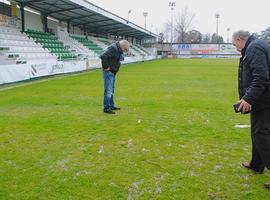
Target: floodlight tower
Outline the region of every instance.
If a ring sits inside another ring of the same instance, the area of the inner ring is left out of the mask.
[[[143,12],[143,16],[145,17],[145,30],[147,28],[146,25],[146,19],[148,15],[148,12]]]
[[[171,53],[172,55],[172,51],[173,39],[173,11],[176,5],[176,2],[169,2],[169,7],[171,10]]]
[[[216,25],[216,41],[218,44],[218,36],[219,32],[218,34],[219,30],[218,31],[219,27],[219,22],[220,14],[216,13],[218,14],[215,14],[216,20],[217,20]]]

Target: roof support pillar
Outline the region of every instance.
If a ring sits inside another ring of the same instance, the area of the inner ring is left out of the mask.
[[[70,21],[68,21],[67,24],[67,32],[70,33]]]
[[[21,15],[21,31],[22,33],[25,32],[25,14],[24,7],[25,7],[24,3],[19,3]]]
[[[47,15],[46,14],[42,14],[42,17],[43,29],[44,32],[48,32],[48,24]]]
[[[85,37],[87,34],[87,32],[86,25],[83,26],[83,30]]]

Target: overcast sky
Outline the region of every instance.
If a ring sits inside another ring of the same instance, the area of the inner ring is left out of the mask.
[[[194,28],[205,34],[206,33],[214,33],[216,29],[216,24],[215,13],[220,13],[220,22],[219,31],[226,41],[227,37],[227,27],[231,28],[231,32],[241,29],[249,30],[251,32],[258,32],[270,26],[270,0],[258,0],[254,1],[242,0],[174,0],[176,3],[175,16],[186,6],[188,6],[189,10],[196,15],[194,26]],[[149,14],[147,21],[147,29],[148,29],[156,33],[161,31],[164,29],[164,25],[166,21],[170,20],[169,0],[88,0],[91,2],[126,19],[128,15],[128,10],[132,10],[130,17],[131,21],[143,27],[144,27],[144,18],[142,13],[146,10]]]

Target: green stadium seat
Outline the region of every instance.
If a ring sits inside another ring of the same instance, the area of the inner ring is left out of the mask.
[[[76,58],[71,51],[68,50],[61,41],[58,41],[56,37],[47,33],[39,31],[33,30],[27,30],[26,33],[28,36],[29,37],[33,38],[33,39],[36,43],[40,43],[44,49],[45,48],[49,50],[49,51],[57,56],[59,60],[65,60],[69,59]]]

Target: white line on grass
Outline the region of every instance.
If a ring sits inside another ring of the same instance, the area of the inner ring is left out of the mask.
[[[250,128],[250,125],[238,125],[240,124],[233,126],[236,128]]]
[[[57,80],[69,77],[72,77],[77,76],[83,74],[90,73],[94,71],[96,71],[96,69],[92,69],[87,71],[74,73],[67,74],[55,75],[44,77],[39,77],[41,78],[27,80],[24,82],[25,81],[15,83],[11,83],[6,86],[4,85],[1,87],[0,85],[0,91],[3,91],[8,90],[25,86],[32,85],[40,83],[47,82],[53,80]]]

